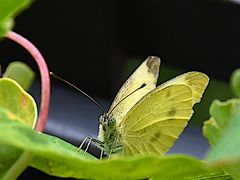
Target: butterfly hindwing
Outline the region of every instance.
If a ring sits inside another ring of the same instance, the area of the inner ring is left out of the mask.
[[[188,72],[180,75],[160,85],[162,89],[163,88],[166,87],[172,84],[183,84],[188,86],[192,89],[193,93],[193,104],[200,102],[202,95],[209,81],[209,80],[208,76],[203,73],[195,71],[191,71],[193,72]]]
[[[187,124],[187,122],[191,117],[194,104],[200,102],[203,93],[208,84],[209,78],[204,74],[200,72],[189,72],[178,76],[162,84],[142,98],[129,112],[123,121],[123,125],[122,136],[124,144],[124,154],[141,154],[145,153],[152,154],[163,154],[168,151],[178,137],[184,129]],[[186,97],[181,93],[185,92],[189,95],[190,94],[186,92],[190,90],[191,92],[191,101],[192,103],[190,107],[190,101],[186,101]],[[184,92],[176,91],[174,94],[179,96],[173,98],[173,95],[174,89],[180,88],[182,86]],[[184,118],[178,118],[179,113],[186,113]],[[167,110],[170,114],[162,113],[163,109]],[[134,140],[133,136],[141,137]],[[158,122],[155,125],[150,125],[154,122]],[[170,95],[168,96],[164,96],[164,93]],[[167,118],[167,120],[162,121],[163,118]],[[136,124],[133,126],[129,125],[131,124]],[[142,126],[142,130],[138,129]],[[180,99],[180,104],[177,103]],[[169,132],[170,134],[164,133],[165,132]],[[180,109],[178,108],[186,108],[184,109]],[[175,98],[179,98],[178,100]],[[138,111],[142,113],[136,112]],[[164,98],[161,100],[159,99]]]
[[[148,94],[137,103],[126,116],[123,121],[122,133],[123,149],[123,155],[144,154],[158,154],[163,155],[173,144],[180,134],[184,129],[192,115],[192,102],[193,98],[192,93],[193,92],[189,86],[181,84],[173,84],[163,88],[159,87],[154,90]]]

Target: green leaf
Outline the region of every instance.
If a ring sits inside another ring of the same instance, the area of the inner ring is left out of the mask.
[[[29,66],[22,62],[17,61],[13,61],[15,62],[10,63],[7,68],[4,74],[3,73],[3,77],[7,77],[13,79],[19,83],[23,88],[24,90],[28,90],[32,84],[33,80],[34,80],[35,74],[34,72]]]
[[[68,162],[67,157],[63,163],[63,159],[54,160],[46,159],[35,159],[32,165],[37,168],[39,168],[43,171],[49,174],[62,177],[69,177],[89,179],[140,179],[154,177],[176,178],[174,179],[185,177],[189,175],[199,174],[204,171],[203,164],[199,161],[191,157],[183,156],[172,156],[160,158],[161,157],[141,156],[136,157],[129,158],[123,159],[114,159],[108,160],[94,161],[90,162],[77,159],[73,159]],[[184,169],[181,167],[185,167]]]
[[[40,133],[35,131],[29,127],[25,125],[20,123],[20,120],[15,119],[13,122],[11,115],[9,120],[9,111],[3,108],[0,108],[0,143],[1,147],[0,156],[0,179],[17,159],[24,152],[22,151],[29,152],[35,155],[36,150],[39,156],[43,156],[45,157],[52,156],[52,154],[57,154],[60,159],[64,156],[67,155],[74,158],[84,153],[82,151],[78,152],[77,148],[57,138]],[[93,159],[93,157],[87,154],[81,159]]]
[[[211,145],[212,145],[212,149],[210,150],[206,159],[211,164],[223,167],[233,177],[240,180],[240,171],[239,173],[240,165],[240,107],[240,99],[232,99],[225,102],[214,101],[210,109],[211,119],[204,123],[204,129],[203,127],[204,134],[208,139]]]
[[[29,6],[32,1],[33,0],[0,0],[0,38],[4,36],[6,32],[10,30],[13,26],[13,18],[21,11],[25,9]]]
[[[0,120],[0,144],[14,147],[33,154],[35,156],[31,164],[34,167],[52,175],[63,177],[69,177],[89,179],[141,179],[151,177],[158,179],[161,177],[161,179],[182,179],[188,177],[207,177],[215,175],[227,177],[230,176],[219,170],[207,169],[203,162],[192,157],[181,155],[170,156],[161,158],[154,156],[141,156],[131,157],[124,159],[98,160],[87,153],[83,156],[83,151],[78,152],[76,147],[55,137],[41,133],[35,131],[29,127],[25,126],[17,121],[9,121],[7,115],[6,109],[0,109],[1,114],[5,115]]]
[[[216,169],[212,169],[206,170],[205,168],[205,172],[202,173],[198,175],[197,174],[191,175],[193,174],[187,174],[183,177],[178,176],[177,178],[176,176],[173,178],[164,178],[161,176],[157,176],[153,178],[149,179],[152,180],[157,180],[161,179],[172,180],[176,179],[183,180],[209,180],[207,179],[216,180],[233,180],[233,179],[230,175],[225,173],[222,169],[218,168]]]
[[[34,127],[36,122],[37,116],[37,109],[36,104],[33,98],[25,91],[23,89],[17,82],[11,79],[7,78],[0,78],[0,108],[4,108],[8,111],[8,115],[9,119],[16,120],[14,119],[19,120],[23,123],[31,127]]]
[[[224,134],[226,130],[227,130],[229,126],[230,120],[232,117],[233,113],[240,103],[240,100],[238,99],[232,99],[225,102],[221,102],[217,100],[213,101],[213,102],[210,108],[210,112],[211,118],[207,121],[204,122],[203,133],[204,135],[208,140],[211,145],[215,145]]]
[[[231,79],[231,88],[233,93],[236,97],[240,97],[240,69],[236,69],[232,74]]]

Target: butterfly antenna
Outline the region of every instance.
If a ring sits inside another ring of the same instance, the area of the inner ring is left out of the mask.
[[[143,88],[148,84],[144,83],[143,84],[132,92],[126,96],[115,105],[109,113],[109,116],[113,111],[120,103],[133,94],[137,91]]]
[[[104,109],[100,104],[99,102],[98,102],[89,95],[82,90],[78,88],[78,87],[67,81],[58,76],[52,72],[50,72],[50,75],[56,79],[57,79],[64,82],[65,83],[69,85],[83,94],[87,97],[99,107],[103,112],[105,114],[106,111]]]

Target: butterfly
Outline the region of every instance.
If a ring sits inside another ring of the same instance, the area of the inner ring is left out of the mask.
[[[104,113],[100,118],[98,140],[93,140],[94,143],[108,155],[115,153],[124,156],[148,154],[153,155],[155,154],[163,156],[173,145],[176,140],[183,131],[193,114],[193,106],[197,103],[199,103],[204,92],[208,84],[209,80],[208,76],[200,72],[188,72],[178,76],[156,87],[160,65],[160,58],[154,56],[150,56],[140,65],[121,87],[107,113]]]
[[[156,87],[160,65],[160,58],[154,56],[150,56],[140,65],[121,87],[107,113],[100,116],[99,121],[100,123],[99,128],[98,139],[87,136],[82,142],[79,148],[79,151],[87,139],[90,139],[84,152],[86,152],[91,142],[95,143],[101,150],[101,158],[104,152],[108,155],[114,154],[126,156],[146,154],[153,155],[155,154],[163,156],[173,145],[185,128],[193,113],[193,106],[197,103],[199,103],[204,92],[208,84],[209,80],[208,76],[203,73],[194,71],[185,73],[174,78]],[[52,73],[49,73],[56,78],[70,85],[88,97],[105,112],[104,108],[95,100],[74,85]]]

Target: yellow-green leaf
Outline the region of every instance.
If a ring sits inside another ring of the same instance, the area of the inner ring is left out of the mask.
[[[1,78],[0,81],[0,108],[5,108],[8,112],[8,118],[12,120],[20,120],[22,123],[27,125],[31,127],[34,127],[36,122],[37,116],[37,109],[36,104],[33,98],[25,91],[23,89],[17,82],[9,78]]]
[[[18,121],[27,127],[32,128],[34,127],[36,122],[37,116],[37,110],[35,102],[33,98],[25,91],[23,89],[17,82],[11,79],[7,78],[0,78],[0,120],[5,120],[10,122]],[[2,144],[0,141],[0,179],[5,173],[12,165],[16,161],[23,151],[22,150],[6,144]],[[3,123],[0,122],[0,127],[1,131],[5,128]],[[5,134],[3,137],[7,139],[11,138],[11,135]]]

